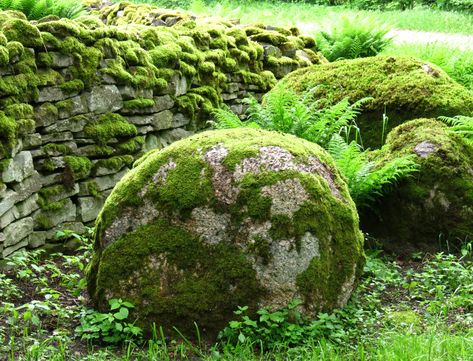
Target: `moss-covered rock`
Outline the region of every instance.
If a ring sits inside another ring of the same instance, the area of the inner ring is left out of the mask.
[[[342,306],[346,303],[362,270],[363,260],[363,237],[358,228],[358,216],[345,184],[329,155],[318,146],[292,136],[252,129],[238,129],[205,132],[175,143],[161,151],[152,151],[136,162],[135,167],[121,180],[107,200],[96,222],[95,252],[88,274],[89,293],[99,308],[105,309],[110,298],[122,298],[134,303],[137,323],[149,329],[153,321],[169,330],[173,325],[185,332],[193,333],[195,320],[210,338],[231,319],[237,306],[248,305],[251,312],[263,306],[274,308],[285,307],[290,300],[297,297],[302,299],[304,311],[311,312]]]
[[[451,132],[446,125],[435,120],[421,119],[407,122],[395,128],[388,136],[385,146],[373,153],[373,160],[381,164],[391,159],[410,154],[416,154],[420,169],[414,176],[403,181],[388,195],[384,197],[373,211],[361,214],[362,228],[372,236],[382,241],[388,249],[401,253],[408,253],[416,248],[434,250],[446,245],[446,240],[451,245],[472,236],[473,230],[473,147],[465,142],[463,138]]]
[[[424,117],[431,118],[439,116],[471,115],[473,111],[473,94],[450,78],[444,71],[434,65],[408,57],[392,57],[381,56],[375,57],[341,61],[313,66],[295,71],[282,80],[281,83],[298,92],[307,91],[314,88],[314,98],[326,100],[321,102],[321,106],[328,105],[346,98],[353,102],[365,97],[373,97],[373,101],[365,106],[357,123],[360,127],[365,145],[372,147],[379,147],[382,129],[382,116],[385,111],[389,119],[388,130],[408,120]]]

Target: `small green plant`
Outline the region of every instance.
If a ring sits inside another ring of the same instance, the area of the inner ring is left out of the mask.
[[[76,18],[84,13],[85,8],[80,1],[72,0],[42,0],[38,1],[34,0],[0,0],[0,9],[5,10],[15,10],[23,12],[29,20],[37,20],[49,15],[54,15],[63,18]]]
[[[390,28],[386,25],[367,17],[357,16],[343,17],[338,19],[333,23],[327,26],[331,29],[327,31],[322,31],[316,36],[320,50],[329,61],[333,61],[343,59],[352,59],[377,55],[389,45],[392,40],[388,35]]]
[[[92,309],[84,310],[81,316],[80,325],[76,327],[75,331],[82,339],[89,340],[96,340],[114,344],[141,337],[142,333],[142,329],[127,321],[130,309],[134,308],[134,305],[129,302],[124,301],[120,299],[111,299],[109,302],[111,312],[105,313],[98,312]]]

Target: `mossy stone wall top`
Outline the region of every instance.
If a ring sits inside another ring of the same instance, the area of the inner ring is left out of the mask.
[[[108,193],[136,159],[147,150],[162,147],[205,126],[214,107],[227,103],[236,113],[243,114],[242,98],[250,94],[259,97],[289,71],[320,61],[312,40],[287,30],[267,30],[261,27],[247,29],[223,23],[182,21],[173,22],[172,26],[147,25],[139,22],[113,25],[99,16],[89,15],[73,21],[48,17],[35,22],[28,22],[22,13],[7,11],[0,14],[0,257],[4,257],[21,248],[42,246],[54,238],[55,230],[65,228],[79,230],[94,220]],[[264,40],[254,37],[264,33]],[[270,45],[274,35],[278,40]]]

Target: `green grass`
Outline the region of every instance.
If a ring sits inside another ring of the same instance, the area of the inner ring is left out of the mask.
[[[331,7],[300,3],[289,3],[260,1],[250,2],[238,2],[224,1],[209,5],[204,4],[202,0],[194,0],[190,5],[190,10],[198,15],[212,14],[214,16],[236,19],[241,19],[242,23],[263,23],[278,26],[297,26],[307,32],[312,32],[323,28],[327,22],[335,21],[341,16],[351,17],[357,15],[367,18],[372,18],[386,23],[394,28],[411,30],[428,31],[473,34],[473,14],[468,15],[463,13],[451,12],[420,8],[404,11],[369,11],[350,9],[338,6]]]

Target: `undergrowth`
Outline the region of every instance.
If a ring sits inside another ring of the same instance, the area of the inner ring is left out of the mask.
[[[297,299],[282,310],[260,309],[254,318],[247,314],[247,309],[243,304],[235,313],[235,318],[221,332],[217,343],[211,344],[202,341],[197,327],[194,342],[184,338],[170,339],[158,325],[148,337],[144,337],[128,316],[128,310],[134,306],[125,300],[111,300],[109,312],[101,313],[90,308],[84,288],[82,272],[90,257],[90,242],[84,237],[85,244],[77,253],[69,255],[57,254],[50,258],[41,252],[19,253],[9,258],[0,280],[0,359],[5,360],[192,360],[396,360],[469,360],[473,350],[473,287],[473,256],[471,243],[465,245],[459,255],[438,254],[434,255],[415,254],[411,259],[400,261],[383,255],[378,251],[368,251],[363,277],[347,306],[329,313],[320,313],[311,318],[301,314]]]
[[[37,20],[50,15],[54,15],[63,18],[75,18],[83,14],[85,10],[85,8],[80,1],[72,0],[38,0],[40,1],[32,0],[0,0],[0,9],[5,10],[15,10],[23,12],[29,20]]]

